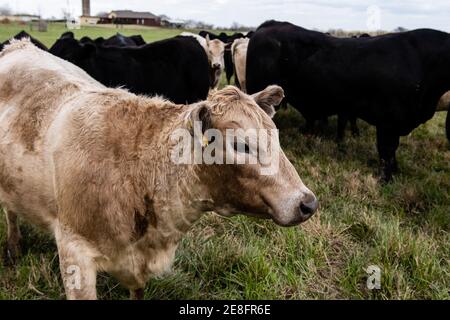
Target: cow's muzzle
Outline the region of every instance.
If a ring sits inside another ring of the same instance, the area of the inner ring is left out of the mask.
[[[300,222],[303,222],[309,219],[317,210],[319,206],[319,204],[315,196],[311,195],[312,196],[308,196],[305,200],[301,202],[299,208],[298,207],[299,212],[299,216],[301,220]]]

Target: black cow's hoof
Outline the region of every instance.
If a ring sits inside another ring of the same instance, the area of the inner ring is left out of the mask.
[[[381,185],[385,185],[389,184],[392,180],[392,174],[391,176],[383,174],[380,177],[380,181]]]
[[[386,168],[382,167],[384,168],[380,168],[380,180],[381,184],[385,185],[386,184],[390,183],[392,181],[393,173],[392,175],[392,170],[386,170]]]

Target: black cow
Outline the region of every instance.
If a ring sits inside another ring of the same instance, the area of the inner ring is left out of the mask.
[[[230,84],[231,78],[233,76],[234,72],[234,67],[232,57],[231,49],[232,43],[226,43],[225,47],[224,56],[224,66],[227,83]]]
[[[225,32],[221,32],[218,37],[218,39],[225,43],[229,42],[228,41],[228,36]]]
[[[355,35],[351,36],[351,38],[368,38],[372,37],[370,35],[366,33],[361,33],[363,34]]]
[[[94,40],[87,36],[83,36],[79,41],[80,43],[84,44],[88,43],[93,44],[96,42]]]
[[[351,116],[360,118],[375,126],[377,130],[377,146],[383,170],[382,178],[387,181],[391,179],[392,174],[397,168],[395,154],[399,144],[399,137],[408,134],[419,125],[433,117],[438,100],[450,87],[450,35],[444,32],[426,29],[359,39],[329,37],[322,33],[308,30],[286,22],[269,21],[261,25],[250,40],[247,56],[247,86],[249,94],[256,92],[271,84],[279,84],[284,88],[286,97],[289,103],[299,110],[309,122],[335,114],[346,117]]]
[[[233,76],[234,72],[234,68],[232,56],[231,47],[234,41],[234,40],[246,37],[241,33],[236,33],[230,36],[229,36],[225,39],[226,43],[224,55],[225,73],[226,73],[227,83],[230,84],[231,77]],[[235,83],[238,84],[237,80]]]
[[[130,47],[140,46],[145,44],[145,42],[141,35],[136,35],[128,37],[123,35],[119,33],[117,33],[117,34],[103,41],[102,44],[106,46]]]
[[[96,45],[103,45],[103,44],[105,40],[103,37],[99,37],[95,39],[94,42]]]
[[[60,37],[60,39],[64,39],[68,38],[75,39],[74,33],[71,31],[67,31],[63,33]]]
[[[215,34],[208,31],[205,31],[203,30],[199,32],[200,33],[198,34],[204,38],[206,38],[208,36],[210,40],[220,39],[219,38],[219,36]]]
[[[145,45],[146,43],[144,39],[141,35],[133,35],[129,37],[129,38],[133,40],[137,46]]]
[[[29,38],[32,43],[39,48],[45,51],[48,51],[48,49],[43,43],[38,40],[34,38],[26,32],[22,30],[22,31],[17,34],[9,40],[6,41],[2,43],[0,50],[2,49],[4,45],[8,44],[11,39],[15,39],[19,40],[25,38]]]
[[[55,43],[50,50],[51,53],[75,64],[83,69],[94,78],[105,85],[111,87],[124,86],[135,94],[161,95],[176,103],[184,104],[206,99],[209,89],[209,68],[207,55],[204,50],[194,38],[188,37],[176,37],[152,43],[138,47],[111,47],[89,43],[80,43],[76,39],[66,36]]]
[[[245,36],[245,37],[250,38],[253,36],[254,32],[255,31],[251,31],[247,32],[247,34]]]
[[[105,40],[104,39],[103,45],[108,46],[127,47],[135,47],[136,45],[134,41],[128,37],[125,36],[119,33],[116,33],[118,34],[112,36],[109,38]]]

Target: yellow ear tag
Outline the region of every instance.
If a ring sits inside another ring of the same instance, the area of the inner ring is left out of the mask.
[[[187,124],[188,128],[191,129],[193,128],[192,122],[190,119]]]
[[[205,136],[203,136],[202,141],[202,146],[204,147],[208,146],[209,142],[207,137]]]

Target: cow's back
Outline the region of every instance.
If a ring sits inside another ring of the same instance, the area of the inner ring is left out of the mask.
[[[50,130],[62,107],[78,96],[82,87],[101,87],[101,85],[88,77],[82,70],[68,63],[39,50],[28,41],[24,40],[14,42],[4,50],[0,56],[0,199],[7,209],[19,213],[26,211],[31,221],[39,225],[48,226],[51,221],[51,216],[41,214],[49,208],[51,213],[56,214],[56,205],[54,199],[54,191],[52,185],[52,167],[50,150],[48,145]],[[52,135],[58,135],[55,131]]]
[[[260,27],[250,41],[247,56],[247,85],[249,93],[253,93],[270,84],[280,84],[285,90],[287,101],[295,107],[308,119],[315,120],[334,114],[347,113],[354,114],[374,125],[390,123],[401,134],[406,134],[416,126],[432,117],[439,98],[448,88],[450,74],[442,72],[449,65],[450,47],[450,37],[446,34],[438,31],[425,29],[361,39],[341,39],[301,28],[288,23],[269,21]]]
[[[206,99],[209,88],[209,73],[208,58],[205,51],[199,43],[193,38],[180,36],[152,43],[138,47],[111,47],[99,46],[86,57],[72,62],[82,68],[94,78],[109,87],[123,86],[135,94],[160,95],[176,103],[191,103]]]

